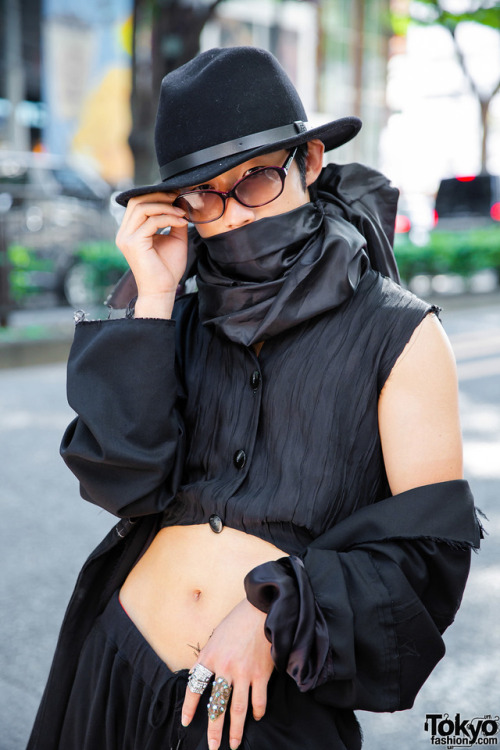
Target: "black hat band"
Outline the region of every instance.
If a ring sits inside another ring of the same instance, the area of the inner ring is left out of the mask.
[[[224,158],[254,148],[272,144],[308,131],[309,123],[301,121],[296,121],[290,124],[255,133],[194,152],[160,167],[160,175],[163,182],[174,175],[200,166],[209,162]]]

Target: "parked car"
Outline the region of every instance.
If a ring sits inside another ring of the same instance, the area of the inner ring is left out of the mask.
[[[395,247],[406,246],[408,242],[421,246],[427,243],[430,230],[432,226],[432,219],[433,205],[428,196],[420,193],[401,193],[399,198],[396,218],[395,223]]]
[[[88,297],[102,294],[102,290],[96,288],[99,279],[86,268],[85,255],[95,247],[106,248],[108,257],[104,265],[111,285],[123,271],[123,261],[114,246],[116,223],[110,211],[111,187],[94,172],[78,163],[52,155],[0,150],[0,228],[5,235],[11,274],[11,297],[20,305],[30,296],[51,293],[57,301],[65,300],[74,307],[93,300]],[[112,273],[114,253],[118,269]]]
[[[441,230],[466,230],[485,227],[500,226],[500,176],[488,174],[475,175],[449,178],[441,180],[436,196],[434,216],[435,228]]]
[[[410,233],[412,226],[411,212],[403,196],[400,196],[398,203],[398,208],[395,223],[395,235],[405,235]]]

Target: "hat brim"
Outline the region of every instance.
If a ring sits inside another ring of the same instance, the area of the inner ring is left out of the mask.
[[[355,117],[345,117],[298,134],[289,138],[244,151],[207,163],[195,168],[182,172],[154,185],[133,188],[120,193],[116,197],[116,202],[125,207],[132,197],[158,192],[167,192],[200,184],[226,172],[244,162],[263,154],[288,148],[293,148],[314,139],[322,140],[327,151],[337,148],[353,139],[362,127],[361,120]]]

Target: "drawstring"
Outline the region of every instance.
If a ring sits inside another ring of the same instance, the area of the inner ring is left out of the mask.
[[[169,738],[165,737],[164,742],[169,742],[168,746],[169,750],[180,750],[185,736],[185,731],[180,722],[181,703],[183,702],[186,686],[186,681],[179,678],[179,674],[169,674],[167,678],[163,680],[154,692],[148,714],[148,723],[153,730],[156,730],[165,725],[170,721],[171,727],[171,735]],[[154,736],[153,731],[146,745],[145,750],[149,748]],[[175,720],[175,714],[178,714],[178,721]]]
[[[151,702],[148,713],[148,722],[150,727],[155,730],[167,723],[171,715],[175,713],[176,707],[181,697],[178,693],[184,694],[185,686],[182,680],[178,680],[178,675],[174,674],[170,674],[156,689]],[[174,734],[177,728],[174,726],[175,722],[172,722],[172,735],[170,738],[170,750],[180,750],[183,737],[179,737],[176,745],[174,747],[175,738]],[[145,749],[147,750],[154,735],[153,733],[150,737]]]
[[[148,722],[153,729],[157,729],[168,719],[169,715],[174,708],[171,704],[175,702],[175,683],[175,675],[170,674],[158,687],[155,692],[148,713]]]

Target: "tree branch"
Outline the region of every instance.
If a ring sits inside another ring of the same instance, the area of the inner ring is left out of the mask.
[[[463,73],[470,85],[472,89],[475,96],[480,100],[481,98],[479,90],[467,67],[465,60],[465,57],[460,47],[456,38],[456,27],[454,28],[447,27],[451,35],[453,42],[457,58]]]
[[[500,92],[500,78],[499,80],[492,92],[490,99],[491,99],[495,96]]]

